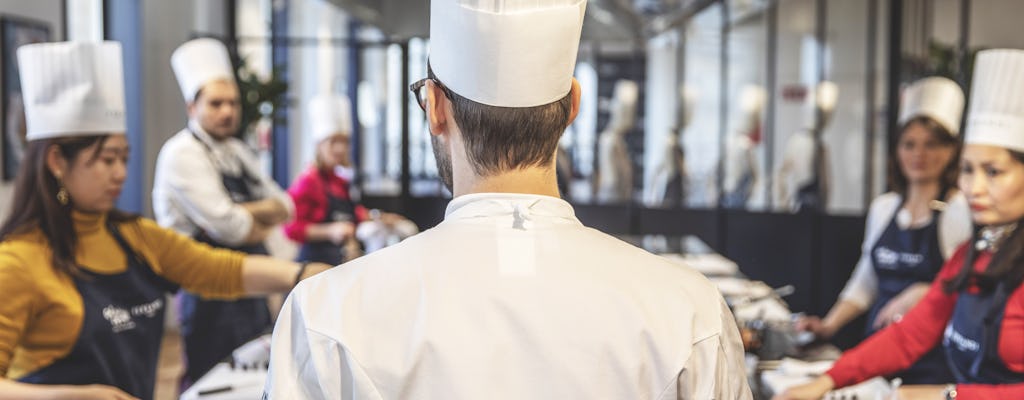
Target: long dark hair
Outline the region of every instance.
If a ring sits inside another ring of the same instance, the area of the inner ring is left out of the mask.
[[[1024,219],[1017,221],[1018,227],[1004,241],[999,247],[985,271],[978,273],[974,272],[973,264],[977,258],[977,251],[973,245],[978,239],[980,228],[976,226],[973,234],[968,244],[968,250],[964,265],[956,276],[943,282],[944,291],[948,294],[964,290],[974,282],[984,291],[991,291],[1000,283],[1005,283],[1007,291],[1011,292],[1024,282],[1024,225]],[[1008,150],[1015,161],[1024,165],[1024,153]],[[1023,202],[1024,199],[1016,199]]]
[[[909,183],[899,163],[898,156],[898,147],[899,139],[910,125],[917,123],[923,126],[936,139],[943,145],[954,147],[954,152],[950,160],[943,170],[940,180],[940,188],[956,188],[959,170],[958,160],[963,147],[961,141],[935,120],[926,116],[918,116],[911,119],[901,126],[900,131],[895,143],[890,148],[888,175],[890,189],[905,198]]]
[[[17,176],[13,195],[12,206],[6,219],[0,227],[0,241],[4,241],[15,235],[39,229],[46,238],[52,251],[52,264],[57,270],[72,275],[79,276],[81,271],[74,258],[78,239],[72,223],[71,213],[72,207],[71,203],[64,205],[57,201],[57,194],[60,184],[47,166],[47,153],[52,146],[56,146],[61,155],[71,164],[90,146],[97,145],[90,157],[90,162],[95,161],[109,135],[91,136],[37,140],[29,142]],[[138,216],[112,209],[108,214],[108,221],[121,222],[136,219]]]

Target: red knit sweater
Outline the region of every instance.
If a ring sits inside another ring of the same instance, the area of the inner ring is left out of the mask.
[[[288,192],[292,198],[295,206],[295,218],[284,226],[284,232],[291,240],[301,243],[306,242],[306,228],[311,224],[320,223],[325,217],[328,207],[327,193],[330,192],[333,196],[343,199],[350,199],[349,188],[349,182],[333,173],[324,173],[313,166],[304,171],[293,183]],[[368,211],[361,205],[355,205],[355,218],[357,223],[368,219]]]

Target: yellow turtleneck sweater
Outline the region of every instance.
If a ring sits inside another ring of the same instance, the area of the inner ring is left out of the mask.
[[[82,300],[71,277],[56,270],[51,263],[52,252],[46,239],[39,229],[13,236],[0,243],[0,377],[15,379],[48,365],[70,353],[79,334],[84,314]],[[134,221],[121,223],[118,227],[128,244],[148,262],[155,273],[191,292],[214,298],[236,298],[243,295],[241,267],[244,254],[210,247],[161,227],[151,220],[141,218]],[[127,257],[111,234],[105,229],[106,215],[77,213],[72,215],[78,239],[76,259],[81,267],[99,274],[116,274],[127,270]]]

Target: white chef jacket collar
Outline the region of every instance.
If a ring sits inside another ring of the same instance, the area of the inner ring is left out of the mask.
[[[530,220],[534,217],[545,217],[563,219],[570,223],[582,225],[575,216],[574,210],[569,203],[559,198],[542,195],[511,193],[474,193],[456,197],[448,204],[445,214],[445,221],[464,219],[512,215],[518,218]]]
[[[208,133],[203,129],[197,121],[190,119],[187,125],[188,129],[195,134],[195,135],[199,140],[207,145],[212,148],[217,148],[220,142],[216,140]]]

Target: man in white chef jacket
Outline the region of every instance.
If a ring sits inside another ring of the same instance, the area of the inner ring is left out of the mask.
[[[229,248],[253,254],[268,254],[264,242],[272,229],[292,216],[294,207],[290,198],[270,177],[260,171],[255,156],[249,147],[235,136],[239,130],[241,111],[239,93],[226,47],[216,39],[202,38],[183,43],[172,55],[171,63],[187,105],[189,118],[187,125],[164,144],[158,156],[153,191],[153,207],[157,221],[162,225],[217,247]],[[263,333],[272,324],[265,299],[260,298],[226,301],[203,299],[187,293],[179,295],[179,315],[186,356],[185,382],[193,382],[239,346]]]
[[[579,223],[571,206],[558,198],[554,161],[559,136],[579,111],[580,87],[572,77],[586,0],[529,1],[469,2],[465,0],[431,1],[431,77],[414,85],[424,106],[441,176],[454,192],[443,222],[434,228],[299,284],[285,303],[274,332],[266,398],[281,399],[749,399],[740,340],[734,320],[715,287],[693,270],[673,264]]]

